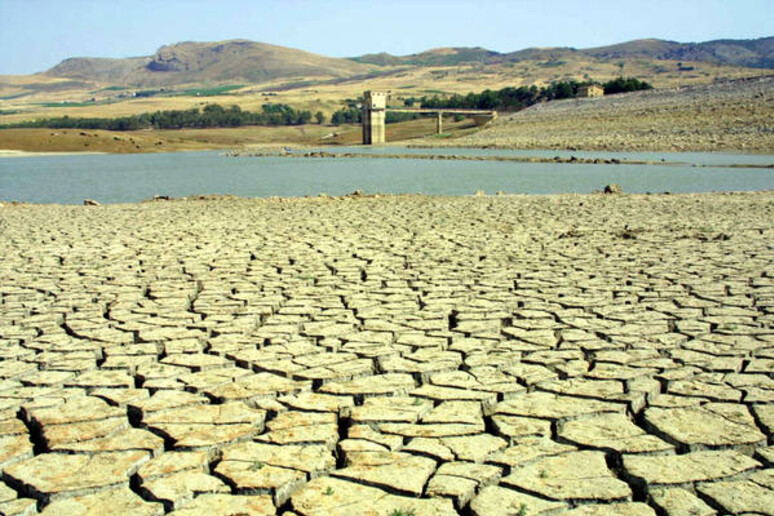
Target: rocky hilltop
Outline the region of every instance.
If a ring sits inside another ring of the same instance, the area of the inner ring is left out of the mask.
[[[121,85],[169,85],[206,82],[239,81],[250,83],[266,81],[282,77],[321,76],[347,77],[367,73],[373,68],[350,60],[327,57],[296,49],[244,40],[231,40],[213,43],[185,42],[161,47],[153,56],[119,59],[74,58],[66,60],[46,72],[48,76],[89,80],[97,82]]]

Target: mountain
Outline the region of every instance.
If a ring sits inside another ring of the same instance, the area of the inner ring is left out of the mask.
[[[43,74],[54,77],[76,79],[116,84],[127,83],[131,76],[144,68],[151,61],[149,57],[119,59],[101,58],[82,58],[78,57],[66,59]]]
[[[718,40],[700,43],[682,43],[657,39],[642,39],[597,48],[579,49],[567,47],[538,47],[525,49],[503,54],[478,47],[456,47],[435,49],[420,53],[404,56],[395,56],[385,53],[364,55],[350,59],[357,62],[379,65],[451,66],[466,62],[476,62],[490,64],[505,62],[532,61],[553,61],[575,57],[589,57],[602,61],[629,59],[633,58],[663,60],[707,62],[717,64],[757,68],[774,68],[774,36],[751,40]]]
[[[374,67],[344,59],[327,57],[300,50],[245,40],[230,40],[219,42],[185,42],[161,47],[153,56],[118,59],[88,58],[72,58],[64,61],[44,73],[48,76],[83,80],[127,86],[163,86],[190,83],[221,82],[237,82],[256,83],[281,78],[319,76],[350,77],[371,72]]]
[[[502,60],[507,62],[530,61],[556,61],[560,59],[566,59],[578,56],[584,57],[584,54],[573,48],[565,47],[535,47],[521,50],[502,55]]]
[[[774,37],[768,37],[750,40],[718,40],[699,43],[682,43],[653,39],[637,40],[610,46],[586,49],[582,52],[599,59],[621,59],[642,57],[663,60],[691,61],[757,68],[774,68]]]
[[[474,63],[479,73],[483,66],[494,77],[514,77],[514,63],[520,63],[518,70],[531,82],[547,82],[558,77],[578,77],[584,74],[604,75],[611,64],[628,61],[627,70],[655,81],[675,67],[670,65],[659,66],[658,61],[705,63],[735,67],[737,71],[729,69],[727,73],[739,75],[738,67],[774,69],[774,37],[746,40],[719,40],[697,43],[682,43],[657,39],[643,39],[595,48],[578,49],[567,47],[534,47],[507,53],[501,53],[479,47],[446,47],[398,57],[387,53],[369,54],[346,59],[328,57],[296,49],[239,39],[216,42],[186,42],[162,46],[154,55],[118,59],[81,57],[67,59],[42,74],[32,76],[23,84],[13,85],[12,81],[0,80],[0,94],[13,98],[44,92],[52,92],[81,87],[88,89],[107,86],[135,88],[164,88],[186,84],[214,85],[255,84],[287,79],[288,84],[301,84],[310,81],[356,81],[384,74],[405,73],[407,68],[416,71],[424,67],[446,67]],[[680,72],[693,72],[694,66],[678,67]],[[724,75],[722,71],[713,73],[715,77]],[[691,79],[684,74],[679,80]]]
[[[379,66],[394,65],[439,66],[451,66],[468,62],[488,62],[500,56],[500,53],[479,47],[443,47],[405,56],[394,56],[387,53],[369,54],[358,57],[351,58],[351,60],[361,63],[374,64]]]

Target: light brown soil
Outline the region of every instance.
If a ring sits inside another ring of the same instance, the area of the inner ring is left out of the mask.
[[[774,194],[495,196],[450,197],[350,195],[342,198],[181,200],[106,206],[0,205],[0,513],[108,514],[117,510],[139,514],[270,514],[384,516],[395,514],[499,516],[503,514],[770,514],[774,493]]]

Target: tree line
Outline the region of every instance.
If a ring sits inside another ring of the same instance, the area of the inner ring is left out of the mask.
[[[508,111],[516,111],[541,102],[578,97],[578,91],[581,87],[599,83],[592,81],[582,82],[571,80],[558,82],[539,88],[535,86],[507,87],[500,90],[486,90],[480,93],[469,93],[465,95],[455,94],[451,96],[424,96],[420,98],[411,97],[404,100],[405,107],[413,107],[419,105],[423,108],[476,109]],[[642,90],[652,89],[652,85],[639,79],[620,77],[601,84],[606,95]],[[347,99],[346,106],[333,113],[331,123],[335,125],[362,123],[362,111],[357,100]],[[387,112],[385,122],[389,124],[418,118],[419,114]]]
[[[507,87],[500,90],[486,90],[480,93],[457,94],[447,97],[438,96],[406,99],[404,104],[411,106],[419,102],[423,108],[440,108],[481,109],[507,111],[516,111],[541,102],[571,98],[577,97],[579,88],[597,83],[591,81],[581,82],[572,80],[553,83],[540,88],[536,86]],[[602,84],[606,95],[641,90],[652,89],[652,84],[633,78],[626,78],[620,77]]]
[[[225,108],[217,104],[208,104],[201,110],[194,108],[186,110],[167,110],[115,118],[79,118],[67,116],[37,120],[6,125],[5,128],[35,128],[42,127],[56,129],[99,129],[117,131],[123,131],[145,129],[174,129],[224,127],[237,127],[253,125],[275,126],[288,125],[300,125],[309,123],[313,117],[310,111],[295,109],[285,104],[263,104],[261,111],[256,112],[246,111],[235,105]],[[323,123],[324,115],[320,111],[314,117],[318,123]]]

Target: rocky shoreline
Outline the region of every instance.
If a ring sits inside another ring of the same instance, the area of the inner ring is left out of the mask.
[[[676,161],[656,160],[640,160],[613,158],[586,158],[573,156],[567,157],[557,156],[553,157],[501,156],[490,155],[486,156],[481,155],[477,156],[458,154],[420,154],[402,153],[380,154],[340,152],[332,152],[317,150],[301,151],[273,150],[232,150],[223,154],[228,157],[270,157],[293,158],[334,159],[402,159],[425,160],[478,161],[489,161],[527,163],[595,164],[600,165],[654,165],[671,166],[685,163]],[[691,164],[695,167],[724,168],[774,168],[774,163],[762,165],[755,164],[707,165]],[[415,148],[423,148],[419,146]]]
[[[415,195],[253,199],[222,197],[101,206],[3,205],[0,216],[0,513],[9,514],[106,514],[120,510],[134,514],[420,515],[589,515],[771,514],[774,474],[774,192],[724,194],[496,196],[442,197]]]

